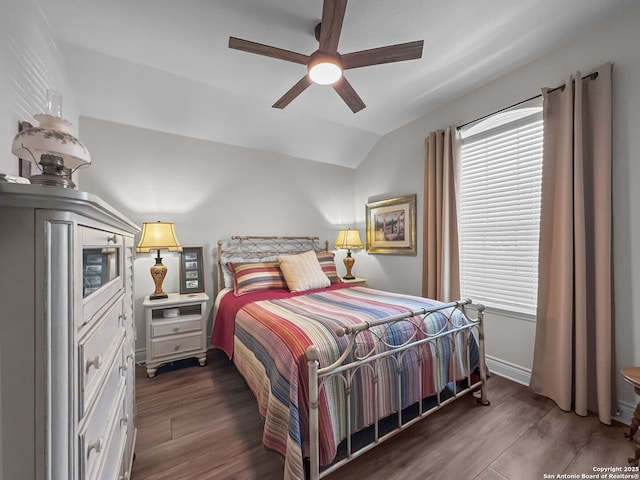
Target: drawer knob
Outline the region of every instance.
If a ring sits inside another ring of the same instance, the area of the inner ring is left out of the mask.
[[[95,442],[89,444],[87,450],[87,456],[89,456],[91,452],[91,450],[95,450],[96,454],[102,451],[103,445],[103,438],[101,435],[98,440]]]
[[[174,351],[176,351],[180,350],[181,346],[181,344],[179,344],[174,347]]]
[[[114,233],[114,235],[107,237],[107,243],[111,242],[116,243],[117,243],[117,237]]]
[[[180,327],[178,326],[174,327],[173,330],[174,332],[178,332],[180,331]]]
[[[88,371],[93,365],[96,370],[100,369],[102,365],[103,359],[101,355],[99,355],[92,359],[87,361],[86,370]]]

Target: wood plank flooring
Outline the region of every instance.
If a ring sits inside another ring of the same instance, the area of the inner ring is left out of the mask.
[[[536,480],[564,474],[594,474],[593,467],[625,467],[634,447],[623,435],[628,428],[620,424],[609,426],[601,424],[595,416],[582,417],[558,409],[552,401],[533,394],[525,387],[495,375],[488,382],[490,407],[478,406],[471,395],[456,401],[327,477],[331,480],[374,479],[407,480],[415,479]],[[186,360],[160,368],[155,378],[147,378],[145,367],[137,366],[137,420],[138,434],[132,480],[279,479],[284,475],[281,456],[262,447],[262,424],[255,399],[236,369],[221,350],[209,350],[207,367],[199,367],[196,359]]]

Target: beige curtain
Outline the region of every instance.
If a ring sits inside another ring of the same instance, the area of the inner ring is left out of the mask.
[[[445,130],[431,132],[425,141],[426,151],[424,189],[423,226],[424,226],[422,296],[443,301],[451,301],[458,300],[460,296],[458,238],[456,196],[456,172],[459,159],[459,141],[456,127],[449,127]]]
[[[584,415],[589,411],[597,412],[602,423],[611,424],[612,407],[615,403],[613,334],[614,330],[612,260],[611,116],[611,64],[607,64],[583,80],[579,72],[561,88],[543,90],[544,140],[542,203],[540,232],[538,306],[533,368],[530,384],[532,390],[554,400],[561,409]]]

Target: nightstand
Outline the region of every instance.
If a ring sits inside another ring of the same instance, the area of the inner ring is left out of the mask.
[[[206,323],[205,314],[207,302],[209,298],[205,293],[183,294],[172,293],[165,299],[150,300],[147,295],[143,303],[146,319],[146,365],[148,377],[154,377],[157,369],[160,365],[186,358],[197,357],[201,366],[205,365],[207,352],[205,327]]]
[[[629,432],[624,436],[635,442],[635,453],[634,457],[630,457],[628,460],[631,466],[637,467],[640,459],[640,437],[637,433],[640,427],[640,403],[638,403],[634,412]],[[622,378],[633,386],[636,394],[640,395],[640,367],[629,367],[621,369]]]
[[[352,286],[358,286],[367,287],[367,280],[363,278],[359,278],[357,277],[353,279],[347,279],[341,278],[342,282],[348,284]]]

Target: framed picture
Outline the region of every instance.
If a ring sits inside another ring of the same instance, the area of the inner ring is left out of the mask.
[[[369,253],[386,254],[417,255],[416,236],[416,194],[403,196],[366,204],[366,249]]]
[[[31,161],[30,161],[26,159],[19,158],[19,176],[25,178],[29,179],[31,176]]]
[[[203,261],[203,247],[183,247],[180,263],[180,294],[197,293],[204,292]]]

